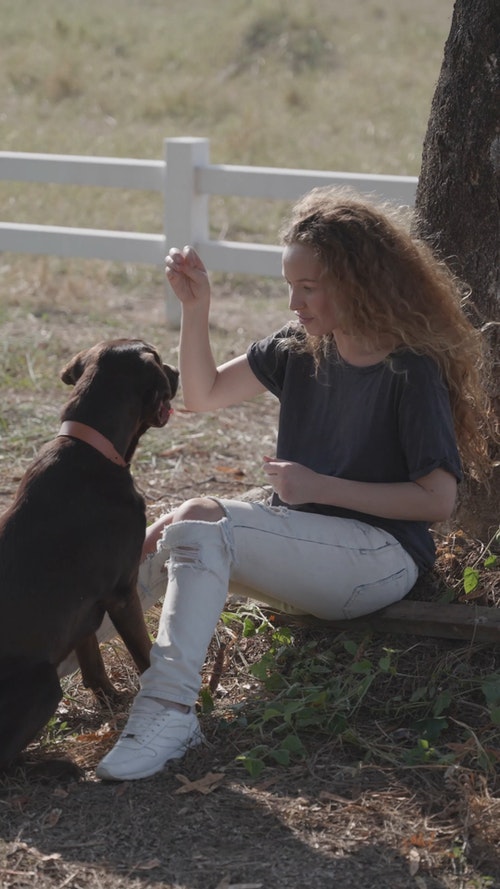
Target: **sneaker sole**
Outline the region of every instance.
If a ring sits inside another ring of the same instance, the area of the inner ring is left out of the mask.
[[[205,740],[202,732],[194,734],[181,753],[175,756],[169,757],[162,766],[141,771],[140,773],[119,775],[113,774],[107,769],[105,765],[100,764],[96,767],[95,772],[96,776],[103,780],[110,781],[124,781],[139,780],[145,778],[151,777],[161,772],[172,762],[178,761],[183,758],[187,751],[203,744]]]

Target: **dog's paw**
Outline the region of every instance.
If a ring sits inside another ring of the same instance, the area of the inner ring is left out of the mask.
[[[109,686],[91,689],[98,704],[102,707],[107,709],[119,707],[124,705],[131,699],[131,693],[128,691],[121,691],[115,688],[113,685],[109,684]]]
[[[84,772],[76,763],[67,758],[42,758],[34,760],[28,760],[22,755],[2,772],[2,779],[7,780],[11,779],[16,780],[20,779],[29,782],[52,784],[52,783],[63,784],[77,783],[84,779]]]

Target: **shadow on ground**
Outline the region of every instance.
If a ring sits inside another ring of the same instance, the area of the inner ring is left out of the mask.
[[[367,889],[449,889],[453,887],[500,886],[500,855],[478,823],[468,838],[479,868],[473,873],[458,849],[463,838],[454,835],[453,817],[463,798],[463,786],[438,788],[443,775],[388,770],[336,763],[328,748],[320,749],[307,768],[303,765],[284,770],[272,770],[259,782],[250,782],[232,762],[230,750],[214,746],[189,753],[184,762],[149,780],[119,784],[97,782],[91,770],[83,782],[66,786],[4,778],[0,790],[0,843],[3,847],[0,875],[2,888],[31,886],[109,889],[159,887],[182,889],[348,889],[358,886]],[[189,784],[209,775],[215,776],[204,785],[205,794]],[[446,833],[446,806],[450,828]]]

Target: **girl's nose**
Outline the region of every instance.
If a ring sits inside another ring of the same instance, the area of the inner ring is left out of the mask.
[[[303,308],[304,304],[303,300],[301,299],[299,295],[294,289],[295,288],[289,287],[289,309],[292,311],[296,311],[300,308]]]

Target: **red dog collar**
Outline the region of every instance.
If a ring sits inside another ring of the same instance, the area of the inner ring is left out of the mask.
[[[59,431],[58,436],[64,436],[78,439],[90,445],[115,464],[125,468],[128,465],[121,455],[117,452],[112,443],[100,433],[91,427],[76,421],[64,421]]]

